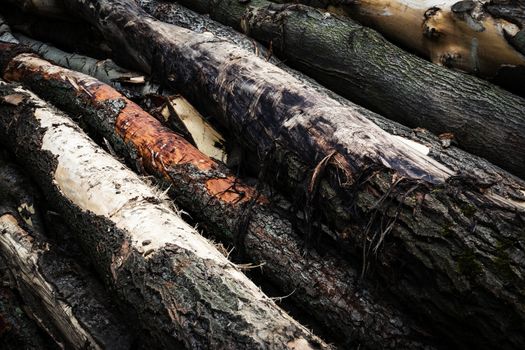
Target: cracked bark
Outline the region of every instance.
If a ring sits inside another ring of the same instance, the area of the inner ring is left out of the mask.
[[[125,310],[140,321],[140,325],[147,331],[153,345],[174,348],[187,347],[196,349],[225,347],[240,349],[266,348],[273,349],[294,348],[309,349],[329,347],[288,316],[270,300],[231,263],[174,212],[150,187],[88,139],[71,120],[22,88],[2,83],[0,87],[0,94],[4,103],[0,105],[1,140],[31,172],[50,201],[54,202],[78,233],[78,237],[105,281],[119,297]],[[23,96],[23,102],[15,105],[7,102],[13,94]]]
[[[359,256],[364,249],[366,267],[375,256],[375,273],[390,285],[390,292],[413,311],[426,316],[443,335],[461,343],[483,347],[501,345],[519,347],[523,345],[523,282],[523,234],[521,221],[523,213],[523,183],[504,172],[493,173],[481,170],[477,173],[467,166],[470,156],[462,153],[463,164],[454,169],[409,146],[375,126],[363,116],[370,113],[356,107],[344,106],[324,94],[302,85],[299,81],[268,63],[209,34],[198,34],[154,20],[129,1],[71,1],[66,5],[99,27],[111,44],[113,49],[129,61],[189,93],[193,100],[205,100],[227,127],[243,136],[245,146],[256,154],[274,153],[279,175],[289,174],[294,189],[300,187],[305,174],[327,156],[331,156],[318,194],[328,221],[339,226],[339,239],[351,243],[348,250]],[[485,84],[480,81],[461,76],[461,80]]]
[[[374,30],[363,27],[350,19],[326,14],[308,7],[297,5],[277,5],[265,0],[255,0],[245,4],[230,0],[222,1],[216,4],[208,0],[187,1],[183,0],[182,4],[201,12],[210,14],[211,18],[238,29],[265,44],[272,43],[273,51],[289,64],[304,72],[341,95],[389,118],[411,127],[424,127],[437,134],[452,132],[458,145],[469,152],[484,157],[519,176],[525,176],[525,149],[521,135],[525,129],[525,100],[483,80],[438,66],[408,53],[388,42]]]
[[[284,294],[294,291],[291,297],[300,307],[326,325],[346,347],[361,344],[368,347],[397,348],[422,348],[436,341],[405,315],[358,284],[359,272],[329,250],[320,255],[313,250],[302,257],[302,239],[294,232],[291,221],[269,204],[269,199],[254,188],[235,178],[226,167],[202,154],[180,136],[164,128],[152,117],[114,90],[91,77],[54,66],[33,56],[20,55],[10,61],[4,75],[8,79],[22,82],[47,99],[73,115],[83,115],[81,121],[88,124],[109,140],[116,151],[165,182],[173,198],[210,232],[229,244],[233,244],[256,264],[265,263],[264,275],[281,288]],[[5,53],[10,50],[4,46]]]

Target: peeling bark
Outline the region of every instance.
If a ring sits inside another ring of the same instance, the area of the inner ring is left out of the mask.
[[[382,0],[365,0],[341,2],[337,1],[328,1],[313,3],[307,0],[299,0],[298,2],[325,8],[332,12],[348,15],[377,30],[390,39],[421,54],[437,64],[473,73],[485,77],[494,77],[501,68],[512,66],[525,66],[525,53],[513,44],[519,37],[518,33],[522,26],[515,22],[516,16],[502,16],[501,12],[509,13],[509,7],[513,7],[519,13],[519,5],[502,6],[502,1],[478,0],[448,0],[444,1],[434,0],[419,1],[403,0],[386,1]]]
[[[22,82],[47,99],[74,115],[82,115],[82,121],[89,124],[110,141],[115,150],[165,182],[174,199],[207,229],[229,244],[233,244],[256,264],[263,263],[266,278],[277,284],[286,293],[294,292],[290,297],[300,306],[327,326],[347,346],[362,344],[368,347],[395,348],[422,348],[435,341],[403,314],[358,285],[359,272],[332,252],[326,252],[321,256],[313,251],[303,256],[301,238],[294,233],[291,222],[270,206],[268,198],[232,175],[226,167],[202,154],[180,136],[162,127],[159,122],[111,88],[88,76],[57,67],[34,56],[20,55],[12,60],[5,72],[5,78]]]
[[[105,299],[101,287],[84,273],[80,269],[75,263],[61,257],[59,253],[42,238],[28,233],[20,227],[17,219],[10,214],[5,214],[0,217],[0,251],[6,260],[8,267],[17,283],[17,287],[29,311],[44,329],[58,342],[64,346],[73,348],[98,349],[131,349],[131,337],[119,319],[112,314],[109,300]]]
[[[452,133],[458,145],[469,152],[484,157],[519,176],[525,176],[525,146],[521,137],[525,129],[525,100],[480,79],[437,66],[404,51],[389,43],[375,31],[365,28],[348,18],[334,16],[301,5],[277,5],[265,0],[253,0],[246,4],[231,0],[214,3],[208,0],[183,1],[179,2],[196,10],[208,13],[213,19],[242,30],[254,38],[266,44],[272,43],[273,51],[291,65],[306,73],[343,96],[391,119],[411,127],[426,128],[437,134]]]
[[[179,348],[182,344],[195,349],[223,347],[241,349],[267,348],[272,349],[295,348],[311,349],[329,347],[288,316],[270,300],[213,246],[188,225],[165,203],[160,200],[154,190],[142,182],[138,177],[96,146],[72,121],[23,89],[2,83],[0,91],[4,103],[0,105],[0,130],[2,143],[8,146],[32,173],[49,199],[57,204],[68,221],[78,231],[78,237],[104,279],[119,297],[128,313],[139,320],[141,326],[148,331],[152,344],[164,347]],[[14,94],[24,95],[24,103],[16,105],[5,103],[6,97]]]
[[[309,168],[319,170],[309,183],[308,202],[313,204],[318,197],[328,221],[339,227],[338,238],[349,243],[348,251],[363,258],[365,268],[376,258],[374,266],[378,276],[391,286],[389,291],[409,308],[432,321],[441,334],[457,342],[482,347],[503,345],[518,348],[523,346],[523,261],[523,183],[502,172],[503,177],[495,178],[485,173],[477,174],[461,163],[455,171],[375,126],[364,117],[370,113],[356,107],[344,106],[324,94],[302,85],[299,81],[263,60],[209,34],[199,34],[158,22],[144,13],[131,2],[97,0],[87,4],[81,1],[69,1],[67,5],[104,32],[114,50],[134,64],[183,89],[195,100],[208,98],[208,107],[215,110],[226,126],[243,137],[245,146],[255,154],[272,154],[279,165],[278,175],[288,175],[293,188],[299,188]],[[478,83],[490,90],[491,85],[458,75],[458,87]],[[498,99],[493,95],[482,99],[489,103]],[[448,78],[457,74],[447,71]]]

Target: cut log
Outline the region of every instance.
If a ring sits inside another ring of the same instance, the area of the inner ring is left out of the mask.
[[[440,67],[408,53],[389,43],[375,31],[365,28],[348,18],[333,16],[308,7],[296,5],[273,5],[267,0],[254,0],[247,3],[236,1],[221,1],[218,5],[208,0],[178,1],[193,9],[209,13],[211,17],[222,23],[241,29],[252,37],[266,44],[272,43],[272,50],[291,65],[306,73],[338,93],[388,118],[412,127],[426,128],[437,134],[451,133],[460,147],[474,154],[484,157],[519,176],[525,177],[525,140],[519,136],[525,131],[525,100],[485,81]]]
[[[223,137],[213,127],[185,98],[171,91],[163,91],[164,97],[158,96],[162,89],[159,85],[151,82],[149,78],[140,73],[125,69],[117,65],[110,59],[101,61],[82,55],[67,53],[54,47],[20,34],[15,34],[15,39],[32,49],[42,57],[63,67],[84,73],[110,85],[130,99],[143,100],[153,93],[152,99],[159,97],[163,102],[160,108],[158,119],[171,128],[180,132],[205,154],[213,158],[226,162],[227,158]]]
[[[65,52],[59,49],[17,33],[15,38],[22,44],[27,46],[46,59],[52,61],[58,65],[67,67],[74,70],[83,72],[113,86],[124,93],[128,98],[133,98],[142,97],[148,94],[155,94],[160,92],[160,88],[158,84],[151,83],[144,74],[128,70],[121,67],[114,63],[111,59],[103,60],[99,60],[82,55]]]
[[[482,156],[517,175],[525,177],[525,140],[519,136],[525,131],[525,100],[484,81],[439,67],[406,52],[389,43],[373,30],[362,27],[350,19],[327,15],[311,8],[300,6],[275,5],[265,0],[255,0],[248,3],[233,1],[223,1],[217,6],[208,0],[186,1],[179,1],[197,11],[208,13],[213,18],[223,23],[243,30],[256,39],[271,46],[273,50],[289,63],[346,97],[391,119],[412,127],[424,127],[437,134],[452,134],[456,143],[462,148],[474,154]],[[208,28],[202,24],[210,22],[202,19],[192,25],[196,17],[174,4],[167,4],[152,0],[139,0],[140,4],[150,11],[157,6],[156,15],[164,12],[163,20],[175,21],[177,25],[188,26],[201,31],[205,28],[215,32],[222,37],[236,37],[229,31],[212,26]],[[130,64],[129,53],[120,57],[125,64]],[[135,68],[148,69],[147,65],[140,63]],[[251,45],[245,41],[244,47]]]
[[[100,286],[73,262],[61,257],[58,251],[40,237],[28,233],[21,228],[16,218],[10,214],[0,215],[0,253],[5,259],[11,274],[17,283],[17,288],[26,305],[28,311],[41,327],[49,333],[52,338],[64,347],[92,349],[131,349],[132,339],[124,325],[111,311],[111,307]]]
[[[287,293],[293,292],[291,298],[307,312],[325,324],[346,346],[362,344],[372,348],[422,348],[434,342],[429,335],[395,308],[376,297],[358,284],[359,272],[330,251],[320,255],[313,250],[302,257],[303,241],[293,232],[292,222],[269,205],[269,200],[254,188],[235,178],[225,166],[205,156],[178,135],[162,127],[159,122],[114,90],[91,77],[58,67],[34,56],[23,54],[12,59],[5,75],[7,79],[20,81],[50,101],[74,115],[82,115],[82,122],[87,123],[110,141],[114,149],[137,165],[165,182],[174,199],[209,231],[228,244],[233,244],[256,264],[264,264],[264,275]],[[4,45],[4,52],[9,52],[8,48]]]
[[[115,52],[127,60],[187,92],[195,100],[205,101],[232,131],[242,136],[247,147],[255,154],[273,153],[283,173],[289,173],[291,179],[300,178],[310,169],[316,168],[326,181],[319,184],[320,177],[315,175],[310,183],[310,199],[318,192],[328,221],[346,229],[338,231],[340,239],[350,242],[355,250],[363,251],[364,266],[368,266],[376,251],[380,263],[375,264],[377,275],[392,287],[388,290],[408,307],[431,320],[443,335],[456,341],[481,347],[494,346],[523,347],[525,342],[522,330],[525,313],[523,306],[523,236],[521,219],[523,211],[523,183],[507,175],[496,179],[486,173],[476,174],[466,165],[458,164],[456,169],[449,168],[377,127],[364,117],[368,112],[357,107],[344,106],[325,95],[307,87],[278,68],[227,42],[216,40],[213,35],[196,33],[160,22],[147,15],[132,2],[121,0],[76,1],[67,1],[67,6],[98,27],[106,36]],[[478,83],[498,95],[502,92],[483,82],[458,75],[455,89],[465,81]],[[488,111],[496,96],[483,96]],[[462,157],[468,165],[469,154]]]
[[[299,0],[298,2],[325,8],[334,13],[345,14],[377,30],[391,40],[415,51],[437,64],[473,73],[485,77],[493,77],[503,68],[525,66],[525,50],[514,44],[519,41],[522,26],[519,22],[519,10],[523,11],[524,5],[509,5],[508,1],[474,0],[434,0],[418,1],[402,0],[386,1],[382,0],[336,1],[313,2],[309,0]],[[292,1],[278,0],[273,2],[283,3]],[[514,8],[514,15],[509,12],[509,8]]]
[[[40,202],[36,187],[23,175],[22,170],[0,157],[0,244],[0,253],[19,294],[24,302],[24,309],[53,340],[63,348],[112,349],[131,349],[132,337],[115,312],[101,285],[72,260],[62,257],[61,251],[42,236],[44,232],[39,207]],[[22,96],[18,94],[19,100],[15,102],[11,99],[9,103],[22,103]]]
[[[119,297],[125,310],[136,319],[148,333],[152,343],[162,347],[179,348],[182,344],[188,348],[285,349],[311,349],[329,347],[287,315],[269,299],[214,247],[187,224],[165,203],[153,189],[99,148],[69,119],[33,95],[18,87],[1,83],[0,92],[3,102],[0,106],[1,140],[33,174],[50,201],[56,203],[65,217],[78,233],[78,237],[104,279]],[[23,95],[24,102],[17,105],[6,103],[6,97],[14,94]]]

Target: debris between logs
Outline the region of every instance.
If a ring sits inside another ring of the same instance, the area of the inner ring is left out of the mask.
[[[515,327],[517,321],[524,323],[523,290],[512,287],[522,284],[523,256],[521,225],[523,185],[519,180],[516,187],[499,189],[496,184],[467,171],[459,173],[406,145],[365,118],[366,110],[344,106],[327,96],[304,86],[280,69],[227,42],[215,40],[213,35],[196,33],[160,22],[145,14],[134,2],[121,0],[113,1],[98,0],[93,7],[81,1],[69,1],[66,6],[98,27],[115,51],[129,62],[153,74],[213,111],[231,131],[239,133],[245,140],[244,147],[259,155],[273,154],[282,174],[288,173],[292,179],[319,165],[325,170],[323,188],[315,181],[311,183],[311,195],[319,190],[327,220],[339,228],[339,238],[355,247],[353,254],[360,254],[365,269],[376,254],[375,272],[386,282],[395,281],[391,290],[409,308],[432,319],[435,325],[444,335],[468,344],[505,344],[516,347],[524,344],[523,333]],[[501,254],[505,256],[505,273],[501,273]],[[122,38],[134,37],[123,45]],[[171,57],[177,57],[177,64],[173,64]]]
[[[369,14],[408,38],[405,48],[418,36],[415,9],[435,2],[304,0],[294,5],[264,1],[181,1],[207,17],[175,3],[152,0],[10,1],[0,13],[0,58],[0,79],[21,82],[25,88],[0,81],[0,153],[19,163],[42,188],[35,188],[0,160],[0,261],[8,267],[10,288],[23,298],[23,310],[37,322],[12,319],[28,332],[6,333],[31,348],[26,335],[34,334],[35,344],[79,348],[83,340],[102,348],[104,341],[127,348],[130,341],[113,336],[98,338],[97,323],[80,321],[84,316],[68,309],[84,292],[86,283],[61,283],[46,265],[95,267],[121,312],[127,322],[109,321],[126,332],[129,324],[136,332],[150,347],[197,348],[325,348],[329,346],[287,315],[240,272],[244,270],[272,296],[303,323],[340,348],[502,348],[525,348],[525,256],[524,247],[525,182],[488,161],[493,161],[523,177],[520,137],[525,101],[475,77],[444,68],[404,52],[373,31],[337,14],[366,7],[400,12],[392,19],[374,10]],[[443,62],[487,76],[498,70],[495,82],[509,87],[505,74],[519,71],[518,63],[500,68],[503,57],[514,51],[519,56],[524,17],[520,0],[442,2],[422,20],[440,28],[439,37],[423,39],[421,55],[458,51],[469,58]],[[10,31],[10,26],[73,53],[61,51]],[[181,219],[181,215],[203,230],[205,236],[222,242],[212,245]],[[160,189],[152,188],[118,162],[124,161]],[[18,42],[16,37],[48,59],[86,75],[49,63]],[[42,216],[36,204],[42,191],[48,204]],[[35,96],[34,92],[73,117],[73,121]],[[351,102],[313,81],[312,77],[350,98]],[[107,154],[83,133],[76,123],[111,154]],[[0,339],[5,314],[0,297]],[[228,141],[226,158],[223,138],[211,128],[219,129]],[[164,196],[169,193],[182,211],[178,211]],[[112,314],[113,308],[104,304],[101,315]],[[4,299],[15,305],[19,300],[11,295]],[[456,146],[468,149],[489,159],[467,153]],[[288,68],[277,56],[304,73]],[[353,103],[362,103],[383,117]],[[463,45],[472,36],[475,46]]]
[[[270,205],[269,198],[253,187],[236,178],[224,165],[207,157],[178,135],[163,127],[158,121],[113,89],[89,76],[55,66],[33,55],[21,54],[6,64],[5,79],[21,82],[48,100],[73,115],[82,115],[82,122],[86,123],[108,140],[116,151],[136,165],[139,171],[146,171],[163,181],[178,204],[190,212],[191,216],[199,221],[206,230],[237,249],[256,264],[264,264],[264,275],[287,293],[293,292],[291,298],[307,312],[327,326],[345,344],[361,344],[371,347],[384,347],[423,348],[434,341],[402,313],[358,286],[359,272],[332,252],[326,252],[321,256],[312,250],[303,257],[301,237],[294,233],[291,219]],[[315,292],[310,289],[312,285],[318,286]],[[10,52],[5,45],[4,52]],[[285,208],[290,205],[281,203]]]
[[[525,130],[525,99],[517,96],[483,80],[433,64],[406,52],[390,43],[375,31],[360,25],[348,18],[330,15],[315,9],[299,5],[278,5],[266,0],[253,0],[248,3],[233,1],[223,1],[217,4],[208,0],[181,0],[180,3],[200,12],[209,13],[213,19],[241,30],[261,42],[271,45],[273,52],[292,66],[311,76],[336,92],[386,117],[412,127],[420,127],[428,129],[436,134],[451,133],[459,146],[471,153],[484,157],[519,176],[525,176],[525,148],[524,139],[520,137]]]
[[[213,246],[182,220],[176,212],[160,199],[158,194],[138,177],[97,146],[69,119],[32,94],[17,86],[2,83],[0,87],[0,135],[3,142],[31,172],[50,201],[55,202],[72,227],[107,284],[118,296],[124,310],[140,324],[153,344],[164,347],[215,348],[234,346],[239,349],[267,348],[276,349],[321,349],[329,347],[291,318],[268,298]],[[20,96],[19,103],[5,102],[13,95]]]

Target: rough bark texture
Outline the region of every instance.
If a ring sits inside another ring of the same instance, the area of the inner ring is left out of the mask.
[[[292,293],[291,298],[308,313],[317,318],[347,346],[359,346],[389,348],[422,348],[432,342],[432,338],[416,326],[402,314],[358,285],[359,272],[329,251],[321,255],[313,251],[302,257],[302,239],[295,234],[290,220],[270,206],[269,199],[252,187],[235,178],[226,167],[202,154],[180,136],[162,127],[159,122],[111,88],[88,76],[57,67],[33,56],[21,55],[12,60],[5,72],[5,78],[22,82],[51,102],[75,115],[82,115],[82,122],[89,124],[110,141],[115,150],[162,180],[167,184],[174,199],[210,232],[229,244],[233,244],[256,264],[263,262],[265,277],[278,285],[284,293]],[[280,206],[290,207],[286,202]]]
[[[444,1],[434,0],[421,1],[399,0],[390,1],[376,0],[347,1],[346,4],[339,1],[316,2],[299,0],[300,3],[326,8],[332,12],[349,15],[360,22],[377,30],[390,39],[417,52],[437,64],[458,69],[486,77],[494,77],[502,68],[517,67],[525,67],[525,57],[519,48],[512,43],[519,41],[520,26],[514,23],[516,18],[502,18],[497,9],[508,9],[496,1],[484,0],[448,0]],[[282,3],[291,1],[277,0]],[[519,11],[519,7],[514,7],[515,11]],[[493,7],[492,11],[487,8]]]
[[[26,45],[47,60],[51,61],[58,65],[62,66],[85,73],[113,86],[118,90],[123,92],[129,98],[139,98],[149,94],[156,94],[160,92],[160,86],[149,81],[144,74],[125,69],[117,65],[110,59],[101,61],[90,57],[72,53],[68,53],[44,43],[35,40],[20,34],[16,34],[15,36],[21,44]]]
[[[225,124],[245,138],[245,145],[258,154],[274,153],[283,173],[302,178],[306,167],[324,169],[324,182],[310,181],[310,194],[319,193],[323,209],[330,217],[328,221],[347,229],[339,231],[339,238],[351,242],[354,249],[360,249],[366,266],[377,255],[376,273],[392,286],[390,291],[416,312],[426,315],[444,335],[464,344],[483,346],[523,346],[523,241],[522,221],[524,184],[503,173],[499,178],[486,173],[474,173],[467,165],[458,164],[457,170],[447,167],[383,131],[364,118],[365,111],[340,104],[327,96],[304,86],[281,70],[232,45],[207,34],[198,34],[153,20],[129,1],[100,1],[70,1],[67,5],[97,26],[109,39],[114,50],[144,69],[187,91],[195,100],[209,98],[208,106],[214,108]],[[458,85],[475,82],[493,88],[480,81],[458,76]],[[468,163],[469,155],[461,157]]]
[[[179,348],[183,344],[189,348],[284,349],[303,349],[328,348],[325,344],[288,316],[269,299],[214,247],[181,219],[153,190],[111,156],[105,153],[84,135],[72,121],[23,89],[2,83],[0,93],[4,102],[14,94],[23,96],[24,102],[17,105],[6,103],[0,105],[1,139],[32,173],[49,199],[57,204],[68,221],[79,233],[78,237],[109,286],[113,287],[128,312],[139,320],[141,326],[148,331],[152,344],[172,348]]]
[[[24,305],[22,301],[16,293],[16,286],[7,272],[5,261],[0,254],[0,279],[3,283],[0,287],[0,348],[7,350],[49,350],[58,348],[48,339],[41,333],[35,322],[28,317],[24,311]]]
[[[334,16],[300,5],[275,5],[265,0],[256,0],[246,3],[230,0],[215,4],[208,0],[186,1],[180,2],[199,12],[208,13],[220,22],[242,30],[263,43],[271,43],[271,48],[290,64],[305,72],[342,95],[391,119],[412,127],[424,127],[437,134],[452,133],[456,144],[472,153],[485,157],[496,164],[520,176],[525,176],[525,149],[521,135],[525,129],[525,100],[484,81],[434,65],[408,53],[389,43],[373,30],[365,28],[348,18]],[[212,21],[199,17],[177,5],[160,3],[154,0],[139,0],[138,4],[163,20],[201,32],[209,31],[220,37],[234,42],[249,50],[255,49],[256,54],[266,57],[272,56],[247,39],[242,40],[230,29],[215,25]],[[522,89],[524,84],[515,84],[518,89]],[[130,59],[124,59],[124,63],[131,64]],[[504,76],[508,77],[512,73],[506,72]],[[146,68],[141,64],[137,68]]]
[[[4,42],[17,43],[17,39],[13,37],[10,27],[2,16],[0,16],[0,41]]]
[[[30,234],[21,228],[16,218],[10,214],[3,214],[0,218],[0,250],[5,259],[11,274],[17,283],[17,288],[29,311],[38,322],[58,343],[70,348],[101,349],[130,349],[132,339],[122,322],[112,313],[110,304],[101,287],[72,261],[62,258],[59,252],[42,238],[34,234]]]
[[[290,64],[346,97],[391,119],[412,127],[424,127],[438,134],[453,133],[459,146],[472,153],[482,156],[520,176],[525,176],[525,149],[521,135],[525,129],[525,100],[480,79],[437,66],[404,51],[391,44],[375,31],[361,26],[350,19],[327,14],[308,7],[297,5],[276,5],[264,0],[254,0],[246,4],[231,0],[223,1],[216,4],[208,0],[184,1],[180,3],[209,14],[213,19],[242,30],[254,38],[264,43],[272,43],[273,50]]]

